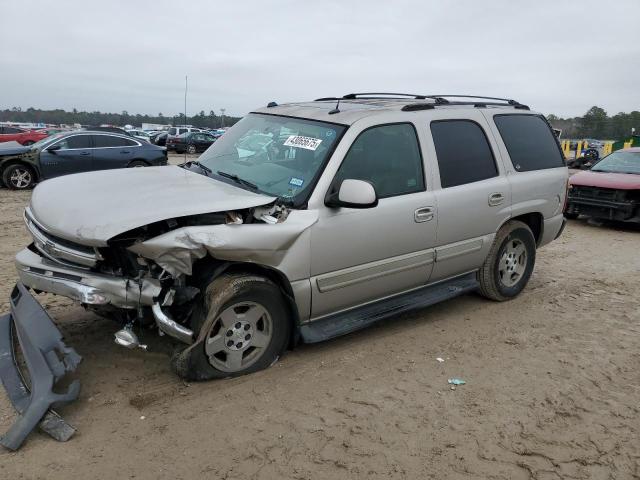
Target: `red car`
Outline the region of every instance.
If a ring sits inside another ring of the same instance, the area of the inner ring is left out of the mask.
[[[616,151],[600,160],[589,170],[578,173],[570,177],[567,205],[565,211],[565,216],[571,219],[576,218],[580,215],[601,219],[640,223],[640,147]]]
[[[30,131],[11,126],[0,126],[0,142],[15,141],[25,146],[31,145],[45,138],[49,135],[45,132]]]

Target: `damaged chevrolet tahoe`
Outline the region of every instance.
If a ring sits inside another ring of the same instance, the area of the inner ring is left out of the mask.
[[[537,249],[558,237],[564,226],[563,210],[568,174],[559,145],[545,118],[514,100],[479,97],[390,94],[350,94],[343,97],[280,105],[273,102],[243,118],[194,162],[185,165],[76,174],[44,182],[36,187],[24,217],[33,242],[15,256],[20,282],[11,318],[26,339],[31,335],[18,310],[20,299],[31,298],[26,289],[66,296],[99,314],[117,320],[116,343],[133,348],[155,331],[181,345],[171,360],[175,371],[184,378],[201,380],[234,376],[260,370],[273,364],[287,347],[300,342],[316,342],[357,330],[378,320],[475,290],[491,300],[506,301],[521,293],[532,273]]]

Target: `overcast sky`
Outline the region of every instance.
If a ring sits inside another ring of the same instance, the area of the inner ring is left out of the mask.
[[[0,108],[21,107],[55,108],[172,115],[183,110],[185,74],[189,77],[187,114],[226,108],[227,114],[241,115],[272,100],[280,102],[312,99],[358,91],[386,91],[430,94],[469,93],[514,98],[542,112],[568,116],[582,115],[592,105],[602,106],[609,114],[640,109],[640,0],[398,0],[372,1],[326,0],[315,2],[286,0],[164,1],[70,1],[0,0]]]

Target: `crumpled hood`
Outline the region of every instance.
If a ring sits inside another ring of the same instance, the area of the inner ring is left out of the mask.
[[[626,190],[631,190],[640,189],[640,175],[632,174],[614,173],[583,171],[570,177],[570,184],[578,186],[588,186]]]
[[[111,238],[123,232],[161,220],[184,216],[249,208],[271,203],[275,198],[251,192],[175,166],[164,166],[113,170],[69,175],[45,181],[37,186],[32,195],[30,210],[35,219],[52,234],[84,245],[103,246]]]

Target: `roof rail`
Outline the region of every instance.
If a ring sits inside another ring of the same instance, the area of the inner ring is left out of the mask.
[[[410,97],[416,99],[426,99],[427,97],[423,95],[415,94],[398,93],[380,92],[368,92],[366,93],[350,93],[343,96],[342,99],[355,99],[359,98],[372,99],[376,99],[390,97]],[[382,95],[384,97],[378,97]]]

